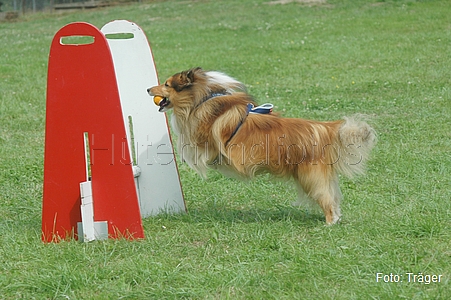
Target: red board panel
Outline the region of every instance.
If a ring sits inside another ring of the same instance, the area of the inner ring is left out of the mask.
[[[76,237],[77,223],[81,221],[79,184],[87,179],[85,155],[84,132],[88,133],[89,139],[94,209],[94,221],[108,221],[108,230],[110,237],[140,238],[144,237],[132,168],[113,63],[109,47],[104,35],[95,27],[87,23],[72,23],[60,29],[56,34],[51,44],[48,72],[46,118],[43,206],[42,219],[42,240],[47,242]],[[80,44],[61,43],[64,37],[91,37],[92,43]]]

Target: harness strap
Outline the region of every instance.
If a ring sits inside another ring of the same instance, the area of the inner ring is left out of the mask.
[[[242,125],[249,114],[249,113],[258,114],[269,114],[272,112],[273,106],[272,104],[268,103],[256,107],[251,103],[250,102],[247,106],[245,116],[241,118],[240,122],[239,122],[229,138],[226,142],[225,144],[226,148],[229,142],[234,136]]]
[[[230,93],[226,93],[226,92],[224,93],[212,93],[205,97],[202,101],[198,106],[199,106],[205,102],[216,97],[230,95]]]
[[[234,136],[240,128],[249,114],[249,113],[256,114],[269,114],[272,112],[274,105],[269,103],[266,103],[256,107],[251,103],[248,103],[246,109],[246,114],[241,119],[232,133],[228,140],[226,141],[225,146],[227,146],[229,142]],[[216,97],[229,95],[231,94],[226,92],[224,93],[212,93],[203,99],[203,100],[198,106],[211,99]]]

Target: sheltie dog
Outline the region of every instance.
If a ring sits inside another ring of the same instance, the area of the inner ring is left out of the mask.
[[[342,197],[339,185],[339,174],[351,177],[364,172],[364,166],[376,141],[376,134],[373,128],[356,116],[337,121],[323,122],[294,118],[284,118],[273,112],[265,114],[254,113],[253,109],[257,105],[253,98],[247,93],[244,84],[220,72],[195,68],[173,75],[160,85],[152,87],[147,90],[159,107],[160,113],[173,109],[171,124],[178,137],[177,148],[182,160],[187,162],[189,166],[205,177],[208,168],[216,169],[225,175],[242,178],[251,178],[260,173],[268,172],[278,177],[293,178],[298,190],[298,201],[294,204],[300,204],[305,200],[314,200],[323,210],[327,224],[335,224],[340,218],[340,204]]]

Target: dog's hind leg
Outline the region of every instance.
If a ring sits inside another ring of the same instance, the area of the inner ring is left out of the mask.
[[[341,189],[340,191],[337,174],[329,183],[329,190],[324,196],[317,199],[318,203],[323,210],[325,214],[326,218],[326,224],[331,225],[337,223],[340,219],[341,216],[340,205],[342,198]]]
[[[309,176],[302,176],[299,180],[300,185],[307,195],[317,203],[324,212],[327,224],[330,225],[337,223],[339,220],[341,215],[340,208],[340,204],[342,197],[338,182],[338,176],[335,174],[324,178],[324,174],[309,174]]]

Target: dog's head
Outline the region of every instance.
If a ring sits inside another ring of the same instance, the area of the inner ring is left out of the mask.
[[[188,106],[196,99],[193,99],[194,94],[194,87],[195,83],[205,82],[205,72],[200,68],[194,68],[173,75],[166,80],[163,84],[149,88],[148,93],[156,98],[163,98],[160,100],[155,102],[156,105],[160,106],[159,111],[162,112],[166,111],[176,106]]]
[[[175,74],[167,79],[163,84],[152,87],[147,90],[150,96],[154,96],[155,102],[159,107],[159,112],[164,112],[176,107],[190,110],[196,107],[204,101],[212,94],[219,93],[230,94],[238,90],[245,90],[244,85],[236,80],[222,73],[214,71],[205,71],[201,68],[197,67]]]

